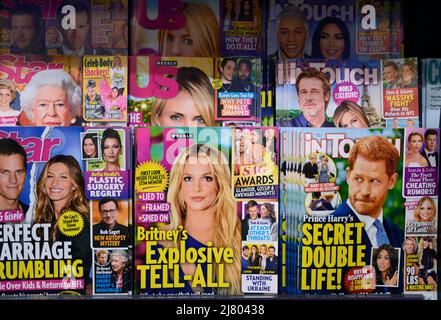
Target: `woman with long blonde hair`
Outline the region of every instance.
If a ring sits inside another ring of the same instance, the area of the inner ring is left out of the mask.
[[[151,122],[154,126],[215,126],[214,113],[214,90],[208,77],[201,69],[194,67],[181,67],[178,71],[176,78],[179,88],[179,92],[175,97],[168,99],[156,99],[152,107]]]
[[[188,233],[187,247],[192,246],[198,248],[207,246],[207,242],[211,242],[214,248],[231,248],[234,253],[233,263],[224,263],[224,282],[229,283],[229,287],[215,290],[219,294],[241,294],[241,228],[239,219],[237,215],[237,208],[231,192],[231,176],[227,158],[222,152],[211,146],[197,144],[183,149],[174,162],[170,175],[170,184],[167,195],[171,208],[170,224],[166,227],[172,230],[178,230],[181,225]],[[194,272],[196,265],[180,265],[184,274],[190,274]],[[214,272],[215,280],[217,277],[216,272]]]
[[[158,40],[159,54],[162,56],[175,56],[198,57],[220,57],[220,27],[218,19],[210,7],[205,4],[189,3],[185,3],[184,7],[181,12],[185,18],[185,24],[183,28],[177,30],[165,29],[161,29],[158,33]]]
[[[336,109],[333,117],[333,121],[336,127],[351,128],[368,128],[370,127],[368,119],[366,115],[361,107],[355,103],[349,100],[344,100]]]

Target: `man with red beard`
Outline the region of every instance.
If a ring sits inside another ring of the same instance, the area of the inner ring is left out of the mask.
[[[361,138],[355,143],[350,152],[347,170],[348,200],[340,205],[333,214],[334,217],[349,217],[348,222],[364,223],[364,227],[362,233],[362,241],[361,245],[366,245],[366,261],[370,262],[371,247],[380,247],[382,244],[387,243],[395,247],[401,247],[404,240],[403,232],[394,224],[383,215],[383,206],[387,197],[388,191],[393,189],[397,183],[398,175],[396,171],[399,160],[399,154],[395,146],[383,137],[375,136]]]

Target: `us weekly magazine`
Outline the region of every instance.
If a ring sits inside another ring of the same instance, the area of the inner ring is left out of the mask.
[[[271,128],[235,128],[233,133],[232,128],[137,128],[135,133],[136,157],[135,184],[135,278],[134,293],[142,295],[239,295],[244,293],[263,294],[277,294],[278,267],[277,218],[278,180],[276,160],[277,154],[276,140],[278,132]],[[265,145],[263,141],[268,141],[268,149]]]
[[[125,129],[70,127],[2,127],[0,131],[0,164],[2,190],[0,196],[0,224],[1,232],[0,257],[0,294],[4,296],[47,295],[126,294],[130,292],[130,213],[130,137]]]
[[[342,294],[422,294],[428,299],[437,299],[436,284],[436,241],[438,190],[438,163],[434,160],[426,160],[423,154],[427,148],[437,155],[438,150],[427,137],[439,135],[439,129],[365,129],[361,130],[335,129],[308,129],[282,128],[280,134],[281,146],[280,206],[282,223],[281,234],[281,246],[285,255],[281,270],[281,292],[291,295]]]

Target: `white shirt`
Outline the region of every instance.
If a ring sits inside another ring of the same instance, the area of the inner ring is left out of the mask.
[[[375,219],[369,216],[359,214],[353,207],[348,198],[347,203],[348,205],[352,210],[361,222],[364,223],[364,228],[368,236],[371,243],[372,247],[378,247],[377,242],[377,229],[374,225]],[[383,225],[383,211],[382,210],[378,218]]]
[[[75,51],[70,49],[64,45],[62,47],[62,51],[64,55],[75,56],[83,56],[84,54],[85,48],[83,45],[81,49]]]
[[[425,147],[424,152],[425,152],[427,157],[429,160],[430,165],[431,167],[435,167],[437,166],[436,164],[436,160],[434,156],[430,157],[429,158],[429,153],[433,153],[436,151],[432,152],[428,151]]]

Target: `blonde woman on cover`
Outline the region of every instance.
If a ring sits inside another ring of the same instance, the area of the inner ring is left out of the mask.
[[[166,229],[178,230],[181,225],[187,231],[188,238],[186,242],[186,247],[202,248],[206,246],[208,242],[212,242],[214,248],[232,248],[234,253],[234,262],[230,264],[224,262],[224,281],[231,285],[227,288],[220,288],[216,290],[218,294],[241,294],[241,226],[237,215],[236,204],[232,196],[230,171],[227,159],[224,154],[217,149],[210,146],[197,144],[183,149],[174,162],[170,175],[170,185],[168,190],[167,199],[171,206],[170,223]],[[196,265],[192,264],[181,265],[182,274],[191,274],[195,272]],[[207,270],[202,265],[205,275]],[[193,292],[198,288],[191,288]]]
[[[11,106],[11,102],[15,100],[16,96],[16,89],[15,84],[11,81],[3,78],[0,82],[0,119],[4,117],[13,121],[7,121],[4,125],[2,120],[0,122],[0,126],[5,125],[15,125],[17,121],[19,115],[21,111],[12,109]]]
[[[336,127],[349,128],[368,128],[370,127],[368,119],[361,107],[355,103],[349,100],[344,100],[336,109],[334,112],[333,121]]]
[[[214,90],[208,77],[203,71],[195,67],[180,67],[177,73],[176,80],[179,87],[179,92],[175,97],[168,99],[156,99],[152,107],[151,124],[158,126],[199,126],[203,127],[216,125],[214,118]]]
[[[218,19],[209,6],[205,4],[189,3],[185,3],[183,10],[181,12],[185,18],[185,24],[183,28],[177,30],[161,29],[158,33],[158,39],[159,55],[164,56],[206,57],[220,57],[220,27]]]
[[[430,197],[425,196],[427,197],[423,197],[419,200],[417,208],[414,211],[414,220],[418,222],[433,222],[436,216],[436,208],[435,201]]]
[[[424,139],[422,133],[414,131],[409,134],[407,147],[408,151],[406,154],[405,167],[427,167],[429,166],[428,162],[420,153],[422,149]]]

